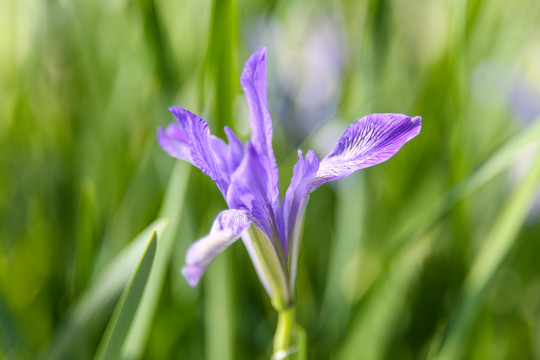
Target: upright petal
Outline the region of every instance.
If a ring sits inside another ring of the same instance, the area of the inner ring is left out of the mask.
[[[372,114],[362,118],[348,127],[331,153],[320,162],[320,166],[311,189],[313,191],[326,182],[342,178],[357,170],[384,162],[394,155],[404,144],[419,134],[421,127],[421,117],[412,117],[400,114]]]
[[[242,161],[232,177],[230,186],[227,195],[227,201],[230,208],[240,209],[248,211],[258,222],[262,227],[262,229],[271,240],[273,238],[272,234],[277,234],[275,218],[272,202],[271,189],[274,186],[271,184],[268,164],[270,160],[264,155],[258,153],[252,144],[249,141],[246,145],[246,152]]]
[[[273,155],[272,144],[272,131],[273,133],[272,121],[268,110],[267,99],[266,62],[266,48],[263,47],[256,51],[246,62],[241,78],[241,83],[247,99],[250,111],[250,121],[252,132],[252,143],[260,154]]]
[[[209,128],[205,121],[187,110],[177,106],[168,108],[177,119],[183,133],[187,139],[187,143],[192,161],[190,161],[204,173],[214,180],[221,192],[225,195],[228,187],[228,183],[222,171],[219,166],[214,152],[211,145],[211,137]]]
[[[319,161],[313,151],[309,150],[304,161],[301,150],[297,150],[299,159],[294,168],[291,182],[286,192],[284,197],[281,211],[279,228],[280,232],[280,237],[283,243],[283,246],[287,254],[290,247],[290,243],[295,238],[294,233],[298,223],[301,221],[309,193],[310,188],[315,178],[319,165]]]
[[[279,179],[278,170],[272,146],[272,137],[273,129],[272,120],[268,109],[267,96],[266,57],[266,48],[263,47],[256,51],[246,62],[241,78],[241,83],[247,99],[250,112],[250,121],[252,133],[251,137],[251,141],[258,153],[266,156],[269,160],[267,173],[270,183],[272,186],[270,190],[273,201],[272,205],[276,215],[279,213]]]
[[[228,139],[229,143],[228,148],[227,158],[230,167],[233,173],[237,169],[241,162],[243,158],[244,154],[244,148],[242,143],[235,134],[229,127],[225,126],[224,130]]]
[[[311,186],[315,178],[319,165],[319,161],[313,151],[309,150],[304,160],[302,157],[302,153],[299,149],[298,153],[299,159],[294,168],[292,179],[284,198],[280,218],[280,235],[288,260],[288,264],[290,273],[288,286],[291,292],[294,292],[297,269],[303,218],[308,200]]]
[[[229,141],[228,145],[221,139],[212,135],[210,137],[212,149],[219,167],[222,173],[223,178],[230,184],[230,178],[240,164],[244,154],[244,149],[241,142],[230,128],[225,127],[225,131]]]
[[[202,238],[190,246],[186,254],[186,264],[182,269],[182,274],[191,286],[195,286],[206,269],[216,256],[240,237],[245,230],[251,225],[251,217],[247,212],[240,210],[226,210],[221,212],[215,220],[209,235]]]

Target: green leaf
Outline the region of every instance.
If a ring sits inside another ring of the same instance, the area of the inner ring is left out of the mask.
[[[358,282],[348,287],[350,294],[344,293],[342,277],[354,255],[359,253],[363,241],[365,240],[363,236],[365,226],[366,210],[365,197],[366,193],[364,177],[360,175],[354,177],[343,179],[341,184],[336,190],[336,210],[335,221],[336,225],[331,252],[329,256],[329,263],[326,278],[326,284],[321,315],[321,321],[325,329],[325,341],[335,346],[340,335],[346,331],[351,309],[350,293],[357,292],[360,286]],[[348,276],[355,276],[356,266],[347,272]]]
[[[398,257],[394,257],[392,266],[381,280],[376,283],[371,295],[363,306],[354,315],[351,326],[347,331],[345,339],[337,351],[336,359],[352,359],[356,358],[369,359],[379,359],[383,358],[388,347],[392,332],[400,325],[398,322],[403,313],[403,308],[410,290],[412,283],[416,280],[425,259],[429,254],[431,243],[429,238],[424,238],[418,241],[407,244]]]
[[[60,359],[69,357],[87,336],[91,328],[100,323],[110,312],[111,308],[132,275],[146,247],[147,241],[155,230],[160,238],[168,222],[166,219],[158,219],[144,230],[119,254],[103,270],[80,298],[64,321],[43,357],[47,359]]]
[[[400,224],[394,227],[400,229],[389,243],[389,252],[394,251],[406,240],[410,238],[415,234],[423,233],[435,224],[460,200],[467,196],[514,163],[515,160],[524,149],[540,142],[540,121],[536,121],[534,124],[525,129],[514,134],[489,156],[438,200],[434,202],[423,211],[416,212],[416,216],[407,217],[408,221],[404,224]]]
[[[486,289],[509,252],[516,241],[520,229],[525,220],[534,199],[534,194],[540,181],[540,153],[537,152],[535,163],[524,180],[517,186],[502,209],[476,256],[464,282],[462,290],[462,300],[455,321],[451,323],[448,331],[446,341],[443,342],[441,350],[436,358],[446,360],[460,358],[459,354],[463,349],[463,344],[467,336],[470,327],[476,316]]]
[[[151,268],[155,257],[157,244],[157,233],[154,231],[141,260],[133,276],[129,286],[125,289],[106,330],[96,356],[96,359],[104,360],[107,359],[117,359],[119,355],[133,320],[149,277]]]
[[[139,307],[122,351],[122,358],[133,359],[137,359],[141,357],[151,328],[151,323],[156,310],[159,298],[165,277],[167,268],[170,262],[173,251],[174,244],[177,237],[178,228],[184,206],[183,207],[190,170],[190,164],[178,160],[169,181],[168,186],[162,207],[159,214],[166,217],[171,220],[166,230],[160,238],[160,245],[157,251],[155,260]]]
[[[21,330],[20,326],[16,320],[16,318],[9,306],[6,302],[3,294],[0,291],[0,354],[4,354],[7,359],[15,358],[15,354],[31,353],[32,351],[28,342]],[[27,358],[31,358],[29,354]]]

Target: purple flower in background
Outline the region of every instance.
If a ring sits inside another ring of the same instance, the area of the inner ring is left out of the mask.
[[[228,143],[210,134],[208,126],[203,119],[180,107],[170,107],[171,111],[177,120],[165,129],[158,128],[158,140],[162,148],[172,156],[190,162],[215,181],[229,207],[218,215],[209,234],[196,242],[188,249],[182,273],[191,286],[195,286],[207,267],[218,254],[241,237],[249,253],[258,274],[276,309],[286,307],[293,297],[296,275],[302,219],[310,193],[326,182],[342,178],[359,169],[378,164],[390,158],[408,141],[421,131],[421,118],[397,114],[373,114],[362,118],[351,125],[344,133],[331,153],[320,161],[311,149],[304,158],[300,149],[291,182],[280,205],[280,198],[278,169],[272,147],[272,122],[267,105],[265,48],[261,48],[247,60],[240,82],[247,97],[250,113],[251,139],[243,145],[230,128],[225,127]]]

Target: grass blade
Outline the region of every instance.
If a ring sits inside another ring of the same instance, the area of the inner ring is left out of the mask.
[[[149,277],[151,268],[155,258],[157,243],[157,236],[155,231],[154,231],[141,260],[133,276],[129,286],[125,289],[121,299],[118,303],[112,318],[102,339],[102,341],[97,353],[96,358],[101,360],[108,359],[116,359],[119,355],[133,320],[135,312],[139,305],[141,298]]]
[[[134,271],[152,233],[155,229],[159,237],[167,224],[167,219],[158,219],[145,229],[101,272],[76,304],[60,328],[43,357],[47,359],[62,359],[74,354],[78,346],[86,337],[90,329],[105,318],[122,290],[129,280]]]
[[[440,352],[436,358],[442,360],[459,358],[459,353],[462,349],[462,345],[467,335],[469,327],[473,322],[486,289],[506,256],[514,245],[519,231],[526,218],[534,197],[534,193],[540,180],[540,154],[537,154],[535,162],[526,178],[514,191],[500,213],[484,242],[464,282],[463,287],[462,301],[455,321],[448,330],[446,341],[442,345]]]
[[[168,227],[160,239],[160,243],[147,285],[144,292],[141,303],[138,309],[133,323],[123,348],[122,353],[122,358],[135,359],[140,358],[147,340],[150,329],[150,325],[156,310],[159,298],[165,277],[167,268],[170,262],[173,251],[174,242],[177,236],[179,222],[180,222],[190,169],[190,165],[184,162],[178,161],[169,182],[160,215],[165,216],[170,220]]]
[[[359,251],[363,236],[365,216],[365,188],[363,176],[358,176],[353,178],[344,179],[343,183],[337,188],[336,220],[336,228],[327,274],[323,305],[321,313],[324,318],[321,320],[326,330],[325,341],[334,346],[347,327],[350,310],[351,302],[344,293],[342,277],[346,266],[354,255]],[[358,286],[350,286],[354,288]]]
[[[428,237],[416,242],[408,244],[395,261],[384,279],[376,284],[372,294],[365,305],[354,315],[353,324],[348,330],[344,341],[338,349],[336,359],[380,359],[384,357],[392,331],[397,326],[397,322],[402,314],[411,285],[415,281],[425,259],[429,254],[431,244]]]
[[[396,226],[397,229],[401,229],[389,244],[390,251],[394,250],[407,239],[411,238],[414,233],[419,234],[424,232],[430,228],[435,224],[460,200],[464,198],[514,163],[517,156],[526,148],[540,142],[540,121],[536,121],[533,125],[513,135],[488,157],[437,201],[436,201],[424,211],[417,212],[417,216],[411,218],[405,224]]]

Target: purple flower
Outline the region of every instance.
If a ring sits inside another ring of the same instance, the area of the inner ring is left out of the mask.
[[[278,169],[272,147],[272,122],[267,105],[265,48],[261,48],[247,60],[241,79],[241,84],[246,95],[250,111],[251,139],[243,145],[230,128],[225,127],[228,143],[210,134],[208,126],[204,120],[188,111],[176,106],[169,109],[178,121],[164,129],[158,128],[158,140],[162,148],[172,156],[190,162],[215,181],[229,207],[218,215],[209,234],[191,245],[186,254],[186,264],[181,271],[191,286],[195,286],[207,267],[217,255],[239,238],[243,240],[262,283],[277,309],[288,305],[293,298],[300,239],[303,216],[310,193],[326,182],[342,178],[359,169],[378,164],[390,158],[408,141],[421,131],[421,118],[397,114],[372,114],[358,120],[346,130],[331,153],[320,162],[313,151],[309,150],[304,158],[298,150],[299,160],[295,166],[291,182],[280,206],[279,180]]]

